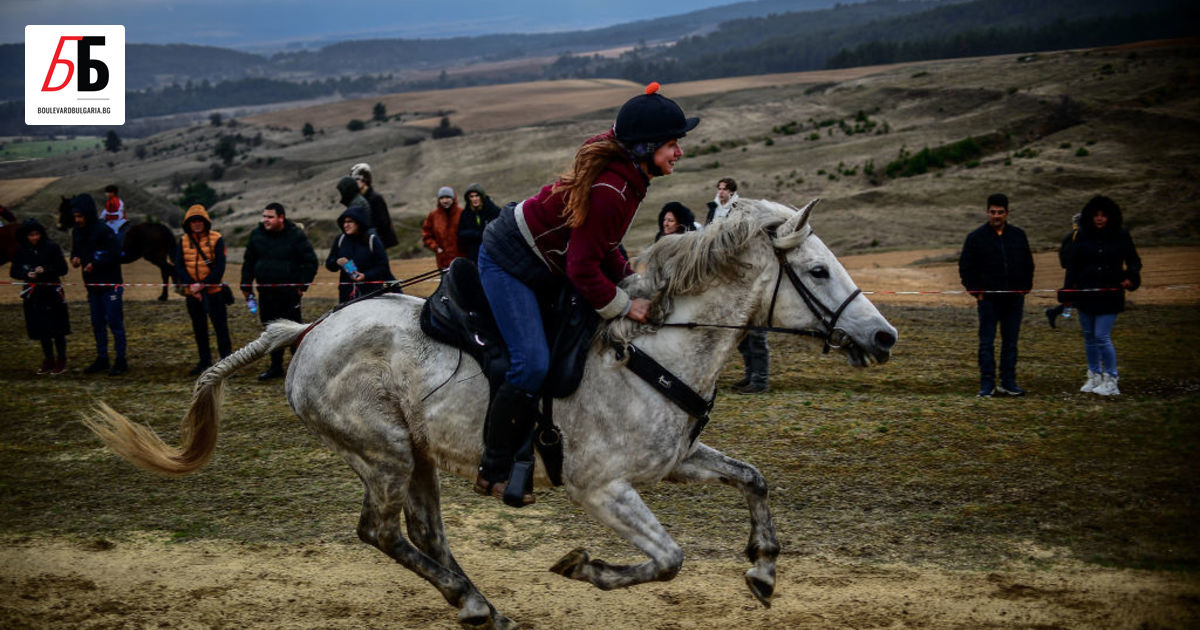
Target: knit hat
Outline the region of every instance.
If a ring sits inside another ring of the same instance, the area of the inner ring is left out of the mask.
[[[641,143],[660,143],[683,137],[698,125],[699,117],[686,118],[683,111],[676,102],[657,93],[660,87],[659,82],[652,82],[646,88],[644,94],[633,97],[622,106],[617,116],[614,128],[617,139],[630,148]]]
[[[454,192],[452,188],[448,186],[444,186],[438,189],[438,198],[447,197],[455,198]]]

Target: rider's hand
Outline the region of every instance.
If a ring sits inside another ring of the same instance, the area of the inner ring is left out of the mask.
[[[647,323],[651,304],[649,300],[644,298],[634,298],[631,302],[631,306],[628,312],[625,316],[630,319],[642,323]]]

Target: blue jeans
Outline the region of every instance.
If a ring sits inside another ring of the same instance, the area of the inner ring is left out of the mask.
[[[108,349],[107,328],[112,330],[117,358],[123,359],[126,355],[126,337],[123,322],[123,286],[119,286],[96,291],[89,288],[88,295],[91,325],[95,338],[98,357],[108,357]]]
[[[996,377],[996,366],[994,349],[997,326],[999,326],[1001,339],[1001,353],[999,373],[1001,384],[1006,386],[1015,385],[1015,372],[1018,355],[1018,340],[1023,311],[1024,296],[1019,294],[997,294],[984,296],[977,304],[979,319],[979,338],[978,361],[982,382],[994,384]]]
[[[478,259],[478,269],[482,285],[489,302],[498,327],[508,349],[510,365],[506,375],[506,381],[528,393],[539,392],[548,371],[550,354],[543,326],[537,295],[533,290],[493,261],[487,253],[486,248],[480,247]]]
[[[1111,332],[1117,318],[1117,313],[1105,314],[1090,314],[1079,310],[1079,321],[1084,336],[1087,361],[1089,371],[1097,373],[1106,373],[1114,377],[1118,375],[1116,366],[1117,360],[1115,348],[1111,340]]]

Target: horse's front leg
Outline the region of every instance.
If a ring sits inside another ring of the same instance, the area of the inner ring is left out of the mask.
[[[751,530],[746,552],[748,558],[754,565],[746,574],[745,579],[754,596],[764,605],[769,607],[774,592],[776,563],[780,550],[772,517],[768,504],[768,487],[765,479],[755,467],[730,457],[704,444],[697,442],[695,450],[669,474],[666,480],[681,483],[720,483],[738,488],[747,501],[751,519]]]
[[[158,266],[160,271],[162,288],[160,295],[158,298],[159,301],[165,301],[168,299],[170,274],[169,271],[170,268],[164,263]]]
[[[591,583],[604,590],[635,585],[651,581],[666,581],[675,577],[683,563],[683,551],[667,533],[633,487],[625,481],[613,481],[607,484],[582,491],[568,489],[572,496],[587,512],[607,525],[649,557],[650,561],[629,565],[615,565],[591,558],[585,549],[577,548],[560,559],[550,570],[563,576]]]

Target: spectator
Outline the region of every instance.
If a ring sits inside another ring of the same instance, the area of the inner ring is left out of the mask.
[[[437,206],[427,216],[422,225],[423,244],[436,254],[437,265],[439,269],[446,269],[454,258],[458,257],[457,232],[463,208],[458,205],[453,189],[447,186],[439,188]]]
[[[386,250],[379,236],[365,228],[368,219],[363,208],[359,206],[351,206],[346,209],[338,219],[342,232],[333,242],[324,266],[330,271],[339,272],[339,304],[355,298],[365,292],[379,287],[379,283],[395,279],[390,271]]]
[[[715,219],[724,218],[735,207],[738,200],[737,190],[738,186],[737,181],[730,177],[725,177],[718,180],[717,187],[717,191],[713,201],[707,203],[708,209],[706,224],[712,223]]]
[[[374,229],[386,249],[399,244],[386,202],[373,186],[373,173],[368,163],[358,163],[351,168],[351,176],[356,180],[360,194],[364,197],[368,204],[369,208],[367,229]]]
[[[681,203],[672,201],[664,205],[658,216],[658,231],[655,237],[656,242],[665,235],[674,234],[681,234],[698,229],[692,211]]]
[[[478,183],[472,183],[467,187],[465,195],[467,203],[460,217],[457,229],[457,237],[456,241],[459,255],[472,261],[477,262],[478,252],[483,237],[484,227],[499,215],[500,210]]]
[[[120,262],[120,247],[117,235],[106,225],[99,221],[95,202],[89,194],[82,194],[73,198],[70,203],[76,226],[72,232],[72,267],[82,268],[82,276],[87,289],[92,329],[95,337],[97,358],[82,371],[87,374],[108,370],[110,377],[127,373],[126,336],[123,320],[123,280]],[[112,330],[116,358],[109,366],[107,330]]]
[[[1111,198],[1096,195],[1085,205],[1080,222],[1080,231],[1071,250],[1066,273],[1066,289],[1085,291],[1068,294],[1079,313],[1080,324],[1083,331],[1088,368],[1088,378],[1080,391],[1105,396],[1119,395],[1116,351],[1110,338],[1118,314],[1124,310],[1126,291],[1136,290],[1140,285],[1141,261],[1130,235],[1122,226],[1123,220],[1121,209]]]
[[[226,268],[226,247],[221,234],[211,229],[211,221],[204,207],[197,204],[190,207],[184,215],[183,232],[174,256],[176,281],[184,289],[186,307],[190,318],[199,356],[197,365],[190,371],[190,375],[199,375],[212,364],[212,358],[206,316],[210,320],[217,339],[218,354],[222,359],[233,353],[228,324],[223,275]]]
[[[532,465],[531,434],[537,406],[536,400],[549,368],[549,352],[537,298],[570,283],[603,319],[627,318],[644,323],[649,319],[650,300],[630,297],[617,283],[634,272],[619,247],[653,178],[671,174],[683,153],[678,140],[699,123],[697,118],[687,118],[677,103],[657,93],[658,83],[652,83],[645,92],[624,103],[611,129],[586,141],[577,151],[571,169],[527,200],[501,211],[500,216],[486,228],[479,256],[480,280],[510,355],[510,367],[492,402],[486,424],[484,453],[474,488],[480,494],[503,497],[509,505],[526,505],[534,502],[528,475]]]
[[[1080,223],[1081,213],[1076,213],[1072,218],[1072,231],[1066,235],[1061,244],[1058,253],[1058,257],[1062,268],[1066,269],[1069,263],[1071,250],[1078,235]],[[1056,321],[1057,317],[1062,316],[1068,318],[1070,317],[1070,308],[1064,304],[1060,303],[1052,307],[1048,307],[1044,309],[1050,328],[1056,328]]]
[[[988,197],[987,208],[988,221],[966,237],[959,262],[960,279],[965,288],[976,299],[979,319],[978,363],[981,383],[978,397],[990,397],[996,392],[1013,396],[1022,396],[1026,392],[1016,384],[1016,366],[1018,355],[1018,339],[1023,312],[1024,296],[1032,287],[1034,264],[1025,232],[1008,222],[1009,202],[1005,195],[997,193]],[[1000,329],[1001,340],[1000,381],[997,386],[994,347],[997,324]]]
[[[127,221],[125,206],[124,201],[118,197],[118,187],[111,184],[105,187],[104,191],[106,199],[104,210],[101,217],[111,230],[115,233],[119,233]]]
[[[738,349],[743,359],[744,367],[744,377],[733,384],[734,391],[744,394],[755,394],[767,391],[769,387],[770,351],[766,332],[753,330],[748,332],[738,345]],[[731,177],[724,177],[718,180],[714,200],[708,203],[707,223],[726,217],[736,207],[739,197],[737,193],[738,183]]]
[[[314,251],[304,232],[295,224],[286,218],[285,208],[280,203],[269,203],[263,211],[261,225],[251,232],[244,256],[241,280],[241,289],[246,299],[253,295],[253,284],[256,279],[259,285],[258,303],[260,320],[264,325],[275,319],[286,319],[301,322],[301,298],[316,274],[318,262]],[[270,367],[258,376],[259,381],[282,377],[283,348],[272,352]]]
[[[68,270],[61,248],[46,236],[46,229],[35,219],[28,219],[17,229],[16,238],[19,247],[11,262],[10,275],[16,280],[27,283],[21,294],[28,338],[41,342],[43,361],[36,374],[61,374],[66,369],[66,335],[71,333],[68,312],[61,280]]]

